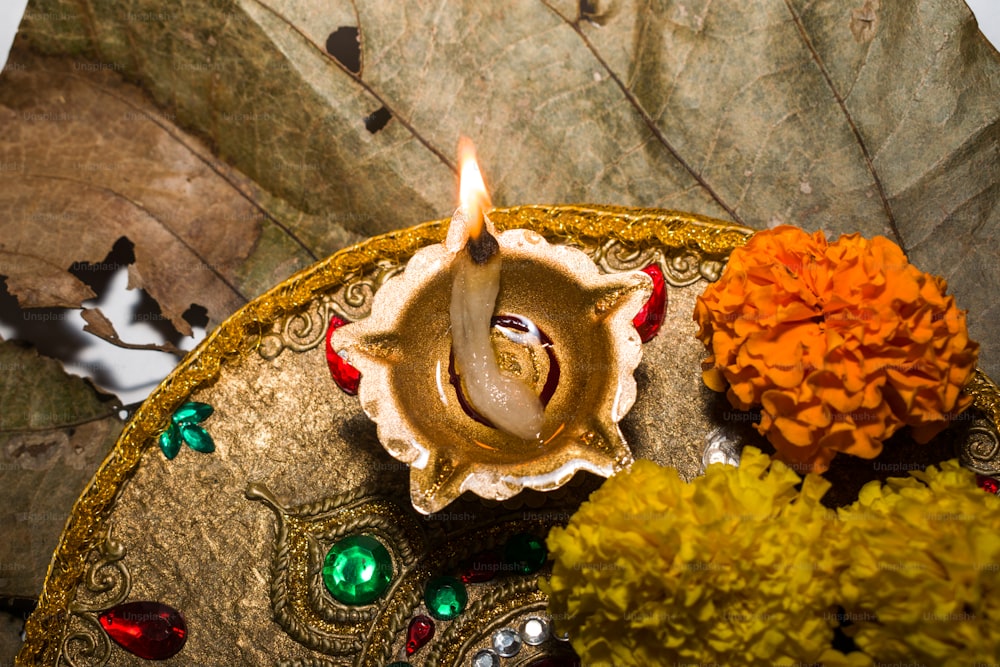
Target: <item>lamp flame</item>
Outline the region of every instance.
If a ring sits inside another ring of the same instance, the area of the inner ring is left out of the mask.
[[[492,206],[476,157],[475,148],[470,138],[461,137],[459,143],[460,187],[460,205],[468,218],[468,232],[470,239],[478,239],[483,229],[485,210]]]

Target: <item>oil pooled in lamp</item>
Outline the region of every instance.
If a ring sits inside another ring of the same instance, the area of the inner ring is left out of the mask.
[[[411,258],[402,274],[386,282],[375,295],[369,317],[331,332],[331,348],[362,373],[358,393],[363,410],[377,424],[379,441],[389,454],[410,466],[411,501],[418,512],[436,513],[466,490],[491,500],[504,500],[527,488],[545,491],[561,487],[580,469],[606,477],[631,464],[632,456],[617,424],[635,401],[636,385],[632,375],[642,356],[641,341],[632,321],[652,292],[651,278],[640,271],[604,275],[582,250],[551,244],[533,230],[513,229],[498,233],[488,218],[489,198],[470,145],[462,145],[461,204],[452,217],[445,243],[424,247]]]

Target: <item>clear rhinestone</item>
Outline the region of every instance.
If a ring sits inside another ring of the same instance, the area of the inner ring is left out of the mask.
[[[511,657],[515,655],[520,651],[522,644],[522,640],[519,634],[513,628],[504,628],[495,632],[492,637],[492,645],[497,654],[502,657]]]
[[[566,632],[558,633],[554,634],[555,639],[562,642],[567,642],[571,639],[568,631],[564,631]]]
[[[702,473],[711,463],[722,463],[738,467],[740,460],[740,446],[738,441],[734,439],[722,428],[716,428],[706,436],[706,444],[703,450],[702,463]]]
[[[489,649],[482,649],[475,654],[472,660],[473,667],[499,667],[501,663],[499,654]]]
[[[536,616],[532,616],[525,620],[520,627],[520,635],[524,642],[531,646],[536,646],[541,644],[549,638],[550,634],[550,627],[549,623],[546,619]]]

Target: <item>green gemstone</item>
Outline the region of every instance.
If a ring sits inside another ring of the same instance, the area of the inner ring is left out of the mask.
[[[392,560],[386,548],[375,538],[365,535],[353,535],[342,539],[333,545],[326,556],[322,570],[324,584],[334,598],[340,602],[349,605],[364,605],[369,604],[378,598],[386,591],[393,575]]]
[[[465,586],[459,579],[449,576],[439,576],[429,580],[425,588],[424,600],[431,616],[439,620],[451,620],[463,612],[467,604],[468,598]]]
[[[213,414],[214,410],[212,406],[206,403],[192,401],[184,404],[174,412],[172,419],[173,423],[178,425],[185,424],[195,424],[203,421]]]
[[[212,438],[206,430],[198,425],[185,423],[180,425],[179,429],[183,439],[193,450],[204,453],[209,453],[215,451],[215,444]]]
[[[547,549],[543,539],[528,533],[521,533],[511,537],[507,542],[504,550],[506,563],[512,567],[512,571],[519,574],[530,574],[538,571],[545,564],[547,557]]]
[[[176,457],[181,447],[183,440],[182,436],[178,428],[172,423],[168,428],[159,435],[159,445],[166,458],[170,460]]]
[[[390,663],[385,667],[412,667],[411,663],[404,661],[398,661]]]

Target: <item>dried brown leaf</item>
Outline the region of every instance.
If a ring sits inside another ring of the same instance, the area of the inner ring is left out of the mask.
[[[40,356],[32,349],[13,342],[0,342],[0,486],[2,490],[4,539],[0,541],[0,596],[38,596],[48,563],[71,507],[121,431],[122,423],[117,414],[119,405],[109,397],[99,395],[90,384],[80,378],[67,375],[57,361]]]
[[[21,303],[30,304],[35,307],[75,307],[83,301],[96,296],[91,288],[60,266],[47,259],[33,256],[18,252],[11,252],[0,249],[0,275],[6,276],[8,289]]]
[[[898,241],[922,269],[947,276],[960,304],[969,309],[973,335],[983,342],[983,367],[996,374],[1000,366],[1000,337],[990,325],[1000,309],[1000,206],[1000,59],[961,0],[885,3],[878,0],[761,0],[541,0],[529,3],[413,3],[300,0],[242,0],[232,7],[206,3],[181,16],[155,0],[133,0],[127,13],[114,0],[36,0],[38,14],[24,23],[32,44],[62,53],[78,48],[141,79],[157,100],[176,109],[180,119],[209,136],[222,155],[304,211],[337,216],[352,229],[372,234],[448,213],[454,201],[453,149],[460,133],[474,137],[497,204],[580,201],[671,207],[726,217],[760,228],[783,222],[838,233],[885,234]],[[356,61],[328,53],[327,44],[344,27],[356,28],[361,48]],[[364,121],[380,108],[392,118],[374,134]],[[316,234],[302,226],[302,239]]]
[[[141,350],[155,350],[173,353],[181,357],[186,353],[169,342],[161,344],[138,344],[125,342],[120,337],[112,323],[99,309],[83,308],[80,315],[86,322],[83,331],[90,333],[113,345],[126,349]]]
[[[118,239],[126,236],[135,246],[135,263],[128,266],[130,287],[143,287],[157,302],[163,315],[179,331],[188,335],[192,329],[182,316],[194,302],[206,307],[211,322],[218,322],[260,290],[256,283],[247,294],[245,282],[262,282],[245,271],[261,248],[262,229],[276,225],[256,199],[258,189],[173,125],[172,114],[155,109],[136,88],[123,83],[115,73],[74,68],[72,63],[16,53],[20,67],[7,71],[0,82],[0,153],[4,167],[0,172],[0,206],[6,213],[0,238],[0,273],[22,307],[76,307],[95,294],[69,271],[85,263],[100,265]],[[300,247],[286,254],[283,261],[264,268],[265,275],[276,281],[301,264],[309,253]]]

